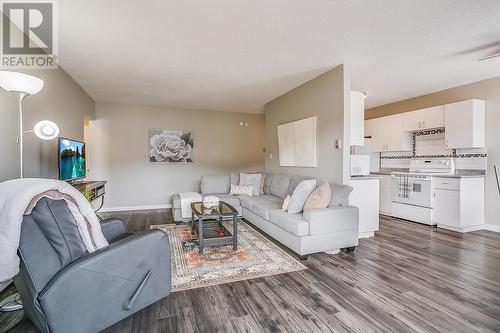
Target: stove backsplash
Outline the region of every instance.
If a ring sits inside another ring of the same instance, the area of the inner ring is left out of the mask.
[[[380,162],[381,168],[409,168],[410,158],[428,158],[451,157],[455,158],[456,169],[473,170],[487,170],[487,148],[471,149],[445,149],[445,138],[444,129],[435,130],[414,133],[413,138],[413,151],[407,152],[393,152],[381,153],[381,158]]]

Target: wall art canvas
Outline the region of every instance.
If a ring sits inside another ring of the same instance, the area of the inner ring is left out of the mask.
[[[149,129],[148,133],[149,143],[149,154],[150,162],[193,162],[194,144],[193,135],[192,131],[180,130]]]
[[[304,119],[280,125],[277,126],[279,150],[279,160],[280,166],[305,167],[317,167],[317,163],[316,150],[317,146],[316,125],[316,117],[311,117]]]

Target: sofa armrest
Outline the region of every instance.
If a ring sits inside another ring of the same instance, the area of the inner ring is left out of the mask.
[[[121,220],[116,218],[110,218],[101,221],[101,229],[104,236],[109,243],[121,236],[127,233],[127,227],[124,221]]]
[[[53,331],[70,332],[75,332],[77,327],[86,327],[85,331],[99,331],[111,324],[168,295],[171,290],[171,271],[170,246],[167,234],[160,230],[150,230],[115,242],[108,246],[79,259],[67,266],[57,274],[51,280],[39,295],[39,301],[49,322],[57,323],[58,329]]]
[[[351,206],[344,206],[340,207],[335,207],[305,210],[302,218],[310,223],[310,234],[313,235],[336,232],[351,230],[359,230],[359,211],[357,207]]]

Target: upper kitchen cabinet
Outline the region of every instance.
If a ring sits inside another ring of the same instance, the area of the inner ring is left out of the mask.
[[[373,119],[372,126],[372,152],[411,151],[412,147],[411,133],[403,130],[403,116],[399,114],[391,116]]]
[[[444,105],[445,123],[445,147],[450,149],[463,148],[481,148],[485,147],[485,101],[483,100],[472,99],[470,100]]]
[[[350,130],[350,145],[355,146],[364,146],[364,111],[364,94],[361,92],[351,91],[351,107]]]
[[[364,125],[364,136],[367,137],[371,137],[372,135],[372,128],[374,119],[369,119],[371,120],[365,120]]]
[[[444,111],[444,105],[423,109],[404,113],[403,114],[403,130],[406,131],[412,132],[430,129],[441,128],[445,126]]]

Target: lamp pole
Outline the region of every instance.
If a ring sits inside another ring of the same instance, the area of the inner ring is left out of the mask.
[[[28,96],[28,94],[23,92],[19,92],[17,93],[19,108],[19,151],[20,173],[20,178],[24,178],[23,147],[23,101],[26,96]]]

